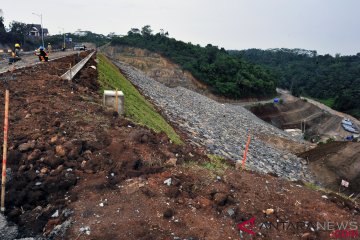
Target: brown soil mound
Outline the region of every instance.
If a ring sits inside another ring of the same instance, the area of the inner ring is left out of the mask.
[[[322,197],[323,193],[313,191],[295,183],[291,183],[266,175],[237,171],[231,168],[220,174],[220,179],[212,171],[194,164],[187,164],[173,168],[167,168],[164,172],[130,179],[112,186],[108,185],[108,175],[104,173],[84,176],[72,191],[76,191],[79,200],[70,204],[75,211],[74,217],[76,221],[69,232],[68,239],[115,239],[205,239],[209,240],[230,239],[239,239],[239,230],[237,224],[255,217],[256,226],[253,230],[257,233],[254,239],[329,239],[331,231],[320,231],[308,229],[283,229],[282,227],[267,229],[260,224],[267,222],[275,224],[279,221],[295,223],[300,222],[324,222],[359,221],[360,215],[352,215],[349,211],[354,211],[355,207],[352,202],[343,200],[335,195],[329,196],[327,200]],[[91,232],[89,236],[78,230],[88,226]],[[273,208],[275,213],[267,215],[262,211]],[[250,239],[251,235],[244,232],[242,239]],[[171,185],[163,184],[171,178]]]
[[[346,180],[350,183],[348,191],[352,193],[360,193],[360,143],[348,142],[333,142],[320,145],[316,148],[298,155],[301,157],[309,160],[310,169],[314,172],[319,181],[323,183],[328,188],[338,191],[340,186],[341,180]]]
[[[84,53],[57,61],[41,64],[15,72],[15,79],[10,80],[11,73],[6,73],[3,77],[8,80],[1,88],[2,92],[6,86],[10,91],[10,117],[8,166],[11,170],[11,180],[7,183],[6,214],[10,220],[18,224],[22,235],[27,236],[43,232],[44,228],[46,233],[54,227],[54,219],[50,217],[58,210],[60,214],[56,221],[58,223],[66,219],[67,212],[66,207],[70,202],[77,200],[77,193],[68,191],[82,178],[83,174],[90,174],[100,172],[109,174],[107,186],[112,186],[128,178],[163,172],[163,163],[170,158],[177,156],[178,163],[198,156],[194,150],[191,157],[187,156],[188,148],[171,145],[165,134],[156,134],[149,130],[137,126],[125,119],[121,118],[111,110],[104,109],[101,103],[102,99],[98,94],[97,71],[90,67],[97,64],[92,58],[72,82],[65,81],[57,77],[68,69],[70,61],[73,65],[83,57]],[[3,98],[0,102],[3,106]]]
[[[306,134],[309,139],[317,138],[319,136],[325,140],[331,137],[335,137],[336,139],[340,140],[349,135],[351,135],[351,133],[345,131],[341,126],[341,122],[342,118],[323,111],[323,110],[316,106],[303,100],[294,98],[296,99],[279,104],[272,104],[258,105],[250,107],[250,111],[263,120],[281,129],[290,129],[292,128],[301,129],[301,124],[302,122],[306,124]]]

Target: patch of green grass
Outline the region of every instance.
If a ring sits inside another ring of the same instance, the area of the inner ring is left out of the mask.
[[[183,143],[180,137],[174,130],[166,121],[155,109],[153,105],[147,101],[131,83],[122,75],[117,67],[108,60],[103,54],[97,53],[98,62],[98,68],[99,82],[101,86],[102,93],[105,89],[109,90],[113,90],[117,89],[123,91],[125,98],[125,113],[126,117],[130,118],[135,122],[141,125],[146,126],[156,132],[163,132],[176,144],[181,144]]]
[[[227,164],[225,159],[217,155],[208,154],[207,156],[209,157],[211,161],[203,164],[202,166],[207,169],[211,171],[212,171],[218,175],[223,175],[223,174],[228,167],[229,169],[229,165]]]
[[[335,102],[335,98],[329,98],[327,99],[317,99],[318,101],[331,108],[333,107]]]
[[[186,168],[192,169],[196,171],[205,170],[206,170],[208,176],[212,179],[217,176],[221,176],[224,175],[225,170],[231,167],[226,161],[223,157],[216,155],[209,154],[207,155],[210,160],[210,161],[203,163],[191,160],[189,161],[185,161],[183,165]]]
[[[307,188],[317,191],[317,190],[321,190],[321,187],[318,186],[313,183],[307,182],[304,183],[304,184]]]

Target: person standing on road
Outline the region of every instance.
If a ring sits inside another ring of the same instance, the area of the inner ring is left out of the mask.
[[[49,54],[50,52],[51,54],[52,48],[52,47],[50,43],[48,43],[47,49]]]

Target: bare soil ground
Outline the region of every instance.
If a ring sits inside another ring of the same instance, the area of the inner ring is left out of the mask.
[[[302,122],[306,124],[306,131],[309,138],[313,138],[320,136],[321,139],[326,140],[329,138],[336,138],[337,140],[341,140],[351,134],[343,129],[341,125],[342,118],[336,115],[333,115],[306,101],[296,98],[289,101],[285,101],[281,104],[269,104],[258,106],[257,105],[250,107],[251,111],[260,118],[269,123],[281,129],[289,129],[294,128],[301,129],[301,124]]]
[[[331,195],[328,199],[324,199],[321,192],[315,192],[295,183],[290,183],[268,175],[260,175],[255,173],[241,172],[231,169],[226,170],[221,176],[221,180],[217,180],[216,176],[206,169],[189,164],[169,168],[160,173],[129,179],[109,186],[109,174],[103,173],[84,177],[73,190],[78,192],[79,200],[71,204],[75,211],[74,219],[76,220],[70,231],[68,238],[89,239],[210,239],[214,240],[227,239],[241,239],[236,224],[256,217],[256,226],[253,230],[258,234],[251,239],[330,239],[330,231],[320,231],[308,229],[297,230],[267,229],[258,226],[269,221],[276,224],[277,220],[288,222],[324,222],[359,221],[360,217],[354,210],[353,203],[341,200],[335,195]],[[91,235],[81,234],[78,230],[85,227],[89,227]],[[268,209],[274,209],[275,213],[268,215],[262,213]],[[163,182],[170,178],[173,180],[170,187]],[[243,233],[244,239],[249,239],[250,235]]]
[[[143,127],[138,126],[101,105],[101,96],[98,92],[97,72],[89,66],[97,64],[92,58],[74,81],[70,82],[62,80],[57,76],[65,72],[70,62],[77,62],[75,55],[56,61],[15,71],[15,78],[9,72],[0,76],[8,82],[0,86],[1,93],[6,86],[10,91],[10,117],[8,166],[11,170],[11,179],[7,185],[6,217],[20,226],[20,237],[41,234],[47,236],[57,226],[69,218],[73,223],[64,236],[56,235],[51,238],[58,239],[202,239],[239,239],[239,231],[235,225],[252,217],[256,218],[255,235],[252,239],[329,239],[331,231],[320,231],[306,227],[299,229],[258,229],[261,222],[270,221],[275,224],[277,219],[294,222],[355,221],[360,222],[359,208],[356,204],[333,195],[323,198],[323,193],[306,188],[301,183],[289,182],[272,176],[237,170],[230,163],[214,164],[201,150],[187,144],[180,146],[172,144],[164,134],[157,134]],[[262,212],[267,209],[274,209],[273,213],[267,215]],[[89,232],[80,232],[80,227],[89,227]],[[3,98],[0,98],[0,107],[4,104]],[[244,232],[244,238],[252,237]]]
[[[335,191],[339,191],[341,180],[345,180],[351,183],[350,184],[346,192],[356,194],[360,193],[360,143],[350,142],[332,142],[328,144],[320,145],[316,148],[298,155],[301,157],[309,160],[309,164],[310,168],[319,181],[323,183],[326,187],[334,190]]]
[[[347,190],[348,193],[360,193],[360,143],[344,142],[339,141],[317,146],[312,146],[311,149],[287,144],[282,141],[274,140],[270,138],[272,142],[278,146],[286,148],[301,157],[309,160],[309,166],[315,177],[320,182],[326,187],[335,191],[339,191],[341,180],[345,180],[350,182],[350,186]],[[293,98],[283,104],[275,105],[268,105],[253,107],[252,110],[254,114],[266,121],[280,128],[300,128],[301,121],[306,121],[307,135],[311,138],[321,137],[324,142],[334,137],[338,140],[342,140],[351,133],[345,131],[341,125],[342,117],[325,112],[317,106],[302,100]]]

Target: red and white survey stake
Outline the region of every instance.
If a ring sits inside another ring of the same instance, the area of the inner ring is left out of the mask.
[[[4,126],[4,135],[3,152],[2,171],[2,177],[1,196],[1,212],[4,212],[5,210],[5,195],[6,175],[6,171],[7,153],[7,149],[8,129],[8,118],[9,112],[8,114],[9,106],[9,90],[6,90],[5,93],[5,107]]]
[[[251,138],[251,134],[249,132],[248,139],[246,145],[246,146],[243,157],[242,164],[242,168],[244,171],[245,167],[246,159],[249,146]]]

